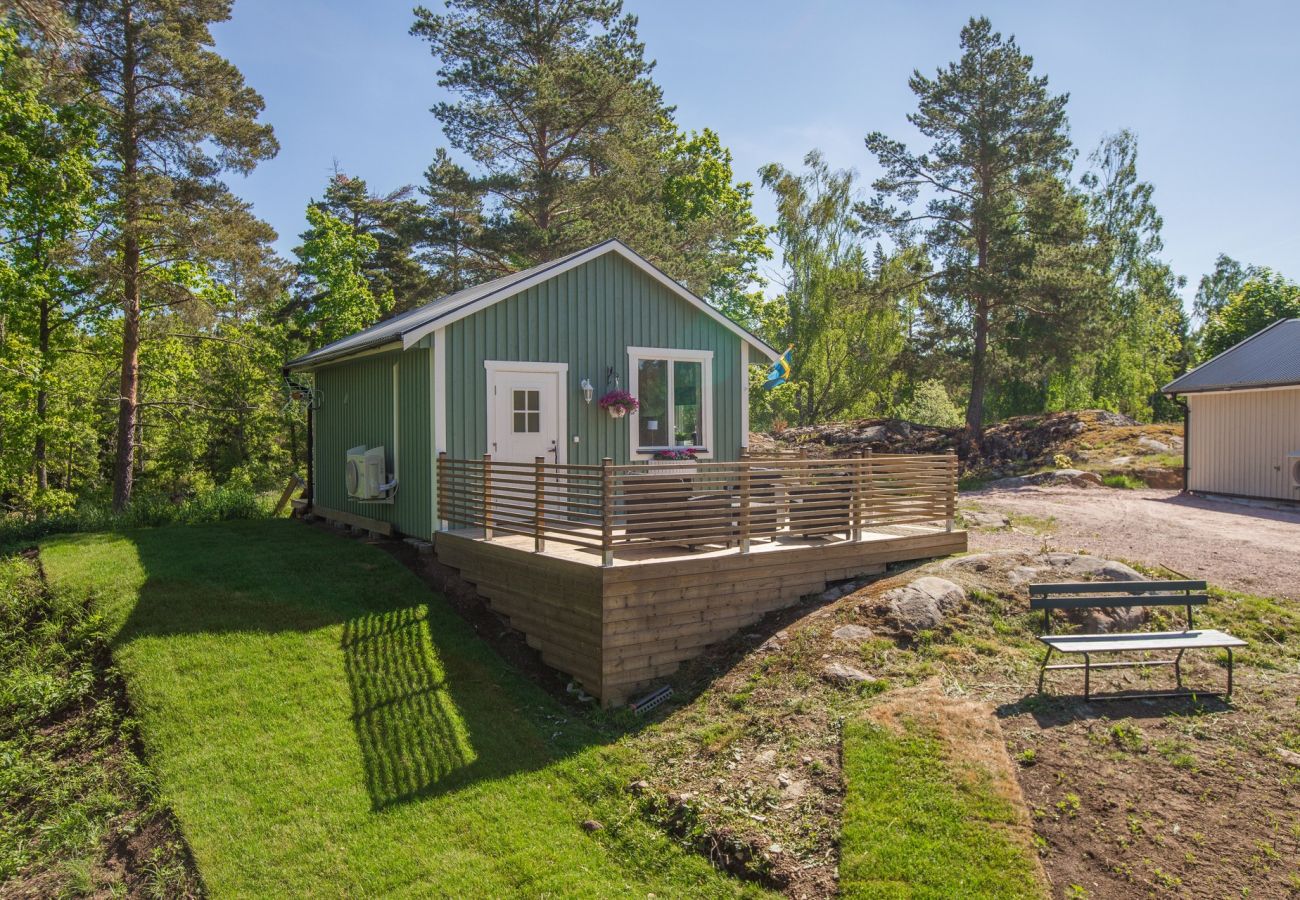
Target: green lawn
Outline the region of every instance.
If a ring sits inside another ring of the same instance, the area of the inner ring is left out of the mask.
[[[164,795],[180,822],[207,888],[214,896],[647,896],[727,896],[759,894],[755,887],[729,879],[637,818],[623,785],[637,773],[629,752],[565,709],[507,666],[419,579],[376,549],[285,521],[240,521],[217,524],[55,537],[42,544],[42,559],[54,590],[93,595],[113,634],[113,647]],[[591,817],[606,827],[589,834],[580,824]]]
[[[843,745],[844,775],[847,786],[841,842],[840,887],[845,898],[941,898],[964,897],[1034,898],[1042,896],[1035,864],[1024,846],[1008,836],[1007,829],[1019,821],[1016,807],[992,790],[983,773],[972,770],[955,771],[941,740],[912,724],[901,734],[858,718],[845,723]]]

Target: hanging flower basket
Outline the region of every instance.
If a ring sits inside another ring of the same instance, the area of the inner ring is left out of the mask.
[[[630,412],[636,411],[639,407],[639,401],[629,393],[620,389],[616,389],[609,392],[600,398],[599,403],[600,407],[608,412],[611,418],[619,419],[624,417]]]

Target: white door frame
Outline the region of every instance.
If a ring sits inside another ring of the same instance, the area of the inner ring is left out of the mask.
[[[564,363],[493,360],[485,360],[486,380],[486,446],[490,448],[496,440],[496,397],[497,377],[499,373],[536,373],[557,375],[556,420],[556,464],[567,464],[568,432],[567,428],[568,384],[568,364]]]

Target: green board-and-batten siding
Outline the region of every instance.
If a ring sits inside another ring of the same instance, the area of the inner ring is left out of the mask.
[[[562,398],[568,405],[568,435],[563,435],[570,464],[597,464],[606,455],[621,463],[629,460],[630,420],[612,420],[595,401],[612,386],[605,381],[611,367],[625,390],[629,384],[627,348],[631,346],[713,351],[713,459],[737,459],[742,443],[740,354],[748,351],[736,334],[707,316],[617,254],[607,254],[447,326],[444,338],[447,356],[447,451],[456,458],[477,457],[488,451],[486,444],[486,360],[568,363],[568,372]],[[584,401],[579,383],[586,377],[596,388],[590,405]]]
[[[402,533],[427,536],[434,530],[432,500],[430,363],[432,354],[427,344],[404,351],[395,350],[326,366],[315,371],[315,385],[321,393],[321,406],[315,413],[315,436],[314,501],[322,507],[347,511],[392,523]],[[390,471],[396,462],[398,488],[393,503],[358,502],[347,497],[345,477],[346,452],[350,447],[385,445]],[[394,366],[397,370],[398,433],[394,441]]]
[[[328,364],[314,370],[322,405],[315,411],[315,504],[386,521],[405,534],[429,537],[435,528],[433,364],[446,379],[446,450],[452,457],[473,458],[486,453],[487,382],[485,360],[568,363],[561,399],[567,404],[568,433],[562,436],[570,464],[597,464],[606,455],[621,463],[630,461],[630,420],[614,420],[596,402],[607,389],[607,371],[612,368],[627,389],[629,346],[713,351],[713,459],[737,459],[744,437],[741,358],[749,349],[736,334],[707,316],[617,254],[606,254],[446,326],[441,341],[446,360],[434,360],[432,335],[406,351],[395,349]],[[363,503],[347,498],[345,472],[347,449],[361,445],[387,447],[390,469],[396,461],[399,484],[394,503]],[[394,456],[394,365],[398,375],[396,460]],[[595,387],[592,403],[586,404],[579,384],[587,377]]]

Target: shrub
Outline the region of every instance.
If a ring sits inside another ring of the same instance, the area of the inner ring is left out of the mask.
[[[37,517],[16,514],[0,519],[0,547],[36,540],[48,534],[74,532],[102,531],[125,528],[154,527],[177,524],[195,524],[237,519],[252,519],[270,517],[272,506],[247,487],[226,485],[205,490],[188,497],[179,499],[163,494],[137,494],[126,510],[119,514],[113,512],[108,502],[103,500],[87,500],[73,507],[65,507],[55,514]]]
[[[901,418],[920,424],[942,427],[959,427],[965,419],[962,412],[950,398],[942,381],[935,379],[928,379],[915,386],[911,399],[902,406],[898,413]]]

